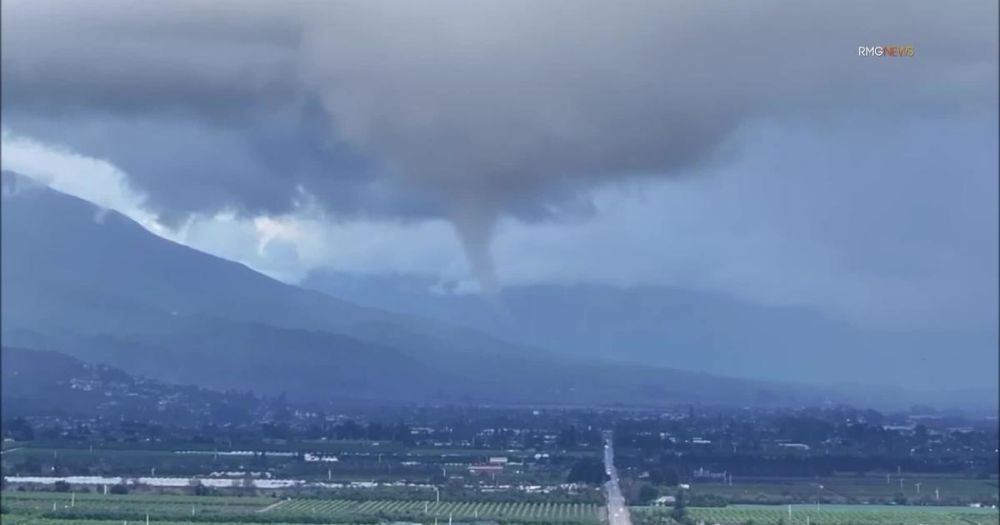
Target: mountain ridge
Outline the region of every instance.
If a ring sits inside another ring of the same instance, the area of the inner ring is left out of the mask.
[[[998,381],[989,374],[991,367],[970,367],[960,356],[968,356],[976,362],[996,362],[997,335],[986,331],[970,336],[928,329],[905,332],[856,326],[805,307],[752,305],[722,294],[657,286],[625,287],[591,284],[505,286],[501,294],[509,321],[500,318],[479,295],[456,293],[432,279],[392,276],[367,276],[321,271],[312,273],[300,285],[336,295],[360,304],[401,312],[418,311],[429,317],[444,318],[480,331],[508,335],[515,343],[543,347],[557,355],[569,354],[704,371],[713,374],[767,380],[787,380],[793,372],[796,380],[812,384],[852,383],[873,385],[886,384],[917,391],[927,384],[942,385],[941,392],[974,386],[994,399]],[[909,374],[884,373],[905,360]]]
[[[53,350],[168,381],[194,380],[200,386],[223,389],[244,386],[270,394],[280,392],[311,401],[341,401],[409,403],[535,403],[660,406],[683,403],[784,405],[866,401],[834,389],[783,382],[727,378],[666,368],[630,365],[555,354],[507,342],[463,328],[357,306],[314,290],[305,290],[266,277],[241,264],[208,255],[161,238],[117,212],[102,213],[92,204],[44,187],[8,191],[11,175],[4,173],[2,307],[4,345],[20,345]]]

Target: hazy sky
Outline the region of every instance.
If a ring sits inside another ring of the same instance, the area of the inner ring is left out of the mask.
[[[163,235],[294,282],[317,267],[364,273],[413,273],[464,283],[462,289],[536,283],[656,284],[719,291],[752,303],[805,305],[865,325],[995,329],[997,314],[997,5],[995,1],[941,2],[606,2],[38,2],[7,0],[2,7],[3,166],[132,216]],[[861,45],[913,45],[910,58],[859,58]]]

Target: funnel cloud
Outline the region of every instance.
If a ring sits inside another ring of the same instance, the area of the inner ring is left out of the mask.
[[[631,2],[625,5],[582,1],[524,2],[197,2],[143,3],[110,1],[61,3],[53,18],[54,2],[7,1],[3,6],[4,124],[122,166],[154,211],[170,219],[231,209],[245,215],[288,212],[307,198],[335,217],[376,217],[397,220],[444,217],[452,222],[483,289],[492,294],[498,287],[489,246],[497,219],[507,215],[531,221],[559,216],[564,205],[585,190],[630,178],[699,175],[707,166],[740,154],[727,146],[733,134],[753,123],[803,115],[818,122],[844,113],[949,115],[995,108],[996,100],[969,86],[996,86],[995,3],[981,2],[978,9],[954,9],[940,2]],[[859,59],[856,48],[874,41],[915,46],[913,60]]]

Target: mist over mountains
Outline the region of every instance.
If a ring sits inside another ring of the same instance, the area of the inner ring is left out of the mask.
[[[635,405],[651,406],[684,403],[710,403],[767,405],[836,402],[899,404],[925,400],[888,389],[839,389],[794,383],[736,379],[679,370],[687,365],[679,359],[673,367],[632,364],[628,352],[596,356],[592,345],[575,356],[529,343],[544,342],[537,324],[525,324],[525,336],[497,330],[459,316],[449,319],[421,302],[408,302],[416,311],[391,313],[276,281],[246,267],[162,239],[122,215],[4,173],[2,276],[3,344],[63,352],[86,361],[111,365],[130,373],[178,384],[192,384],[208,388],[247,390],[309,402],[554,404]],[[587,338],[587,330],[579,325],[574,337]],[[980,391],[960,401],[983,400]],[[567,329],[554,316],[552,330]],[[623,349],[632,342],[623,336]]]
[[[537,349],[512,344],[470,330],[354,305],[319,293],[280,283],[247,268],[159,238],[118,213],[104,212],[84,201],[35,185],[20,184],[18,190],[6,192],[3,204],[3,343],[12,345],[61,351],[82,359],[107,364],[156,379],[221,389],[249,389],[266,394],[287,393],[291,398],[310,401],[346,400],[359,402],[608,403],[735,402],[750,399],[765,403],[794,401],[800,396],[817,394],[800,387],[775,388],[760,383],[633,366],[608,366],[589,360],[556,357]]]
[[[433,280],[402,276],[368,276],[316,271],[300,284],[366,306],[446,320],[527,345],[536,346],[561,354],[651,364],[724,375],[829,384],[842,383],[885,384],[918,390],[996,389],[997,335],[989,330],[975,332],[938,329],[900,330],[859,327],[806,307],[753,305],[721,294],[655,286],[621,287],[594,285],[539,285],[506,287],[503,292],[504,316],[477,294],[459,292]]]

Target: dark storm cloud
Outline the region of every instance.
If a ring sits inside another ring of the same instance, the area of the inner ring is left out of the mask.
[[[286,212],[295,201],[305,202],[319,199],[330,212],[343,215],[404,216],[428,216],[434,208],[411,194],[407,194],[375,177],[369,164],[350,151],[329,142],[328,121],[320,110],[309,113],[294,111],[269,113],[265,122],[247,121],[240,127],[211,124],[171,114],[154,119],[137,119],[116,114],[70,115],[54,120],[18,113],[5,115],[4,124],[24,135],[43,138],[97,158],[108,159],[131,176],[130,182],[148,196],[147,206],[168,222],[175,223],[191,213],[212,212],[222,209],[248,215]]]
[[[272,211],[290,206],[300,186],[330,210],[348,213],[443,214],[451,218],[482,273],[489,273],[488,238],[497,215],[542,209],[595,184],[624,177],[693,171],[715,159],[731,133],[755,119],[814,113],[819,118],[849,110],[888,115],[996,110],[996,2],[880,2],[581,2],[276,2],[64,3],[8,1],[3,6],[4,111],[41,118],[83,113],[126,123],[100,140],[101,155],[123,164],[134,181],[159,207],[185,210],[225,206]],[[868,59],[857,57],[858,45],[914,45],[917,56],[906,59]],[[364,156],[372,164],[341,162],[348,150]],[[154,147],[145,144],[159,125],[166,139]]]
[[[194,2],[147,3],[102,1],[85,4],[58,0],[42,2],[12,2],[3,6],[4,105],[53,115],[70,110],[105,111],[140,114],[174,111],[188,112],[203,117],[231,118],[283,105],[296,94],[294,57],[297,35],[295,21],[260,3],[216,5]]]

